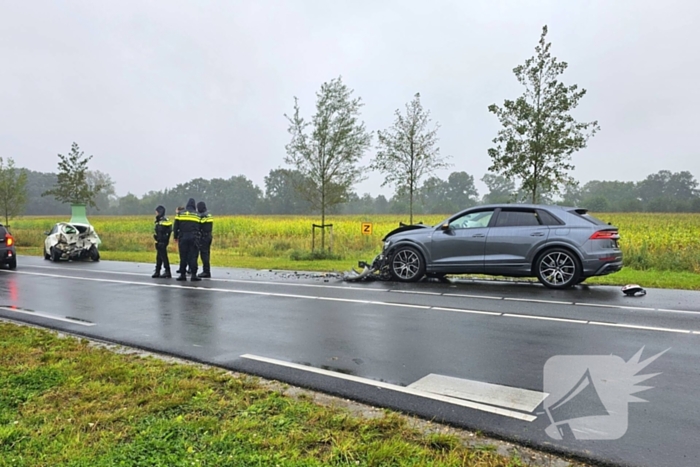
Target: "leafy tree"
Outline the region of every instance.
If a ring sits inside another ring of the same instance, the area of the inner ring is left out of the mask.
[[[450,190],[448,182],[436,176],[432,176],[425,180],[419,191],[422,208],[419,212],[436,213],[442,214],[451,213],[455,211],[454,207],[450,204],[449,193]],[[402,205],[406,205],[404,200]]]
[[[602,207],[605,209],[596,209],[600,212],[609,211],[616,212],[641,210],[634,207],[638,205],[636,184],[633,182],[609,181],[602,181],[594,180],[585,184],[581,190],[581,207],[587,208],[593,210],[592,204],[600,205],[601,202],[595,198],[604,198],[608,201]]]
[[[331,207],[341,204],[346,200],[352,186],[364,178],[358,163],[371,142],[371,135],[359,119],[362,104],[361,99],[352,97],[353,91],[346,86],[340,77],[323,84],[317,95],[316,112],[308,122],[301,117],[298,100],[295,96],[294,112],[292,116],[285,115],[289,122],[288,132],[292,135],[291,141],[286,147],[287,155],[284,162],[294,167],[303,175],[303,182],[295,187],[303,198],[311,204],[312,208],[320,212],[322,225],[325,225],[326,214]],[[325,229],[322,229],[321,249],[325,249]]]
[[[264,180],[265,184],[265,198],[269,212],[273,214],[299,214],[310,211],[308,202],[301,198],[295,187],[303,185],[305,181],[302,174],[296,170],[292,170],[281,168],[271,170]]]
[[[420,101],[420,94],[416,93],[412,101],[406,105],[406,111],[404,116],[398,109],[394,112],[396,117],[394,124],[387,131],[378,131],[378,152],[370,166],[374,170],[378,170],[386,176],[382,186],[389,184],[395,185],[397,192],[404,192],[409,198],[410,223],[413,223],[414,196],[423,177],[432,174],[437,170],[450,167],[439,154],[437,131],[440,127],[437,123],[433,129],[429,128],[430,118],[430,112],[424,110]]]
[[[478,192],[475,186],[473,177],[467,173],[463,172],[452,172],[446,181],[436,177],[431,177],[427,179],[421,188],[420,193],[425,213],[434,213],[447,214],[459,211],[476,205],[478,201]]]
[[[478,191],[475,186],[473,176],[463,171],[451,173],[448,178],[448,190],[447,197],[454,211],[459,211],[476,205],[478,198]]]
[[[514,182],[512,180],[501,175],[487,173],[482,177],[481,181],[486,184],[489,191],[483,198],[483,202],[486,204],[496,204],[509,203],[513,201],[516,191]]]
[[[5,219],[5,225],[9,225],[9,220],[21,214],[25,206],[27,199],[27,174],[25,170],[15,168],[15,164],[13,158],[8,158],[6,165],[0,156],[0,207],[2,210],[2,214]]]
[[[648,203],[654,200],[661,199],[671,200],[672,199],[689,201],[698,196],[698,182],[690,172],[684,171],[676,173],[666,170],[662,170],[654,174],[651,174],[637,185],[638,196],[643,202]],[[657,201],[655,205],[657,209],[661,207],[662,201]]]
[[[582,189],[578,181],[572,179],[564,185],[564,187],[562,195],[561,204],[565,206],[577,206],[581,203],[582,199]]]
[[[574,168],[570,161],[573,153],[586,147],[587,141],[600,129],[597,122],[579,123],[570,115],[570,111],[578,106],[579,102],[586,92],[575,85],[567,87],[557,79],[568,67],[568,63],[559,61],[550,54],[551,43],[546,43],[547,26],[544,26],[535,55],[513,70],[517,79],[525,88],[524,94],[515,100],[505,100],[502,108],[494,104],[488,107],[489,111],[497,116],[503,127],[493,141],[497,145],[487,151],[493,163],[489,170],[500,173],[508,178],[517,178],[521,180],[521,189],[529,194],[531,202],[538,203],[541,193],[559,193],[560,186],[570,180],[568,172]]]
[[[54,186],[57,182],[57,178],[56,174],[50,173],[42,173],[29,170],[25,170],[27,177],[27,202],[25,207],[24,214],[29,215],[54,215],[63,213],[66,210],[64,205],[52,197],[41,197],[42,193]]]
[[[62,203],[79,204],[84,204],[88,206],[97,208],[95,201],[98,194],[105,188],[100,181],[95,181],[95,185],[91,185],[88,180],[88,163],[94,156],[84,157],[84,153],[80,151],[78,144],[74,142],[72,145],[70,154],[66,155],[58,154],[59,160],[58,166],[59,170],[57,178],[57,185],[53,188],[43,193],[42,196],[52,196]]]
[[[87,184],[93,189],[99,187],[103,187],[97,193],[95,197],[95,203],[98,210],[106,210],[117,203],[118,199],[116,194],[115,185],[110,175],[97,170],[87,172]]]

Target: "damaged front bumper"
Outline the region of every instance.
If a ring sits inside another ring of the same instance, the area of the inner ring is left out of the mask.
[[[354,269],[349,273],[345,275],[344,280],[352,282],[374,280],[391,280],[391,275],[389,271],[389,257],[383,253],[376,256],[370,264],[364,261],[358,261],[358,267],[363,270],[359,272]]]

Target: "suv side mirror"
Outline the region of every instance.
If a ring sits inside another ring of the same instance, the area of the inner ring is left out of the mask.
[[[450,230],[450,227],[449,223],[445,223],[441,225],[440,228],[442,231],[446,231]]]

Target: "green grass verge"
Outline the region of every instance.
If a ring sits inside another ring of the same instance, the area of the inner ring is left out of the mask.
[[[498,455],[493,447],[476,441],[470,445],[453,433],[427,433],[410,426],[406,418],[389,411],[372,418],[360,417],[343,408],[318,405],[307,395],[293,397],[284,393],[284,386],[274,389],[254,378],[205,367],[168,362],[156,358],[115,352],[91,345],[84,339],[59,337],[54,333],[31,327],[0,322],[0,466],[42,467],[191,466],[416,466],[420,465],[494,467],[523,465],[518,458]]]
[[[298,271],[337,272],[348,271],[353,267],[357,268],[357,260],[331,260],[295,261],[287,257],[272,258],[235,255],[225,251],[212,251],[212,266],[257,269],[268,269]],[[649,288],[660,288],[694,290],[700,290],[700,274],[689,272],[682,272],[647,270],[637,270],[625,268],[621,271],[607,276],[596,277],[587,280],[585,284],[596,285],[609,285],[620,286],[632,283],[636,283]],[[143,252],[103,251],[100,256],[106,260],[154,263],[155,253]],[[35,248],[18,248],[18,254],[40,256],[42,250]],[[177,253],[170,253],[171,262],[178,261]],[[370,261],[374,258],[368,256],[369,257],[357,259]]]

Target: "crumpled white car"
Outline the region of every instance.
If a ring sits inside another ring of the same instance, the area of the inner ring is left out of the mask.
[[[92,226],[87,224],[69,223],[62,222],[56,224],[50,232],[45,232],[46,237],[44,248],[44,258],[51,261],[67,260],[90,259],[93,261],[99,261],[100,257],[98,246],[100,243],[100,239]]]

